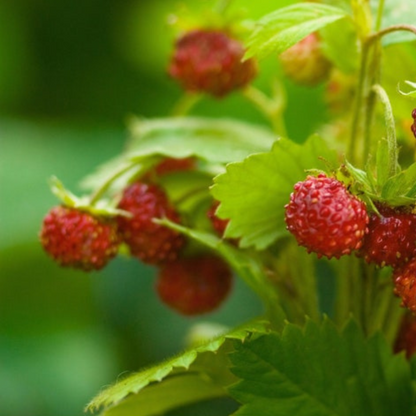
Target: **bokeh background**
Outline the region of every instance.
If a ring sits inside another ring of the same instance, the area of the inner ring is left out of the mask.
[[[154,293],[154,269],[125,258],[116,259],[104,271],[88,274],[58,268],[42,251],[37,236],[43,216],[57,201],[48,189],[47,180],[52,175],[58,176],[68,188],[77,193],[79,181],[97,166],[120,152],[127,137],[126,120],[131,114],[151,117],[168,115],[182,91],[165,75],[174,33],[166,23],[169,15],[185,4],[194,12],[213,5],[212,1],[189,0],[180,4],[172,0],[125,0],[121,2],[106,0],[0,0],[0,416],[82,416],[85,404],[102,388],[125,374],[170,356],[184,348],[188,331],[196,323],[208,321],[231,326],[256,316],[262,310],[257,300],[238,279],[231,298],[219,311],[204,317],[191,319],[177,316],[158,302]],[[289,134],[297,140],[303,140],[326,116],[319,89],[306,90],[288,83],[287,123]],[[226,115],[258,123],[266,122],[238,93],[219,101],[205,98],[192,113],[219,117]],[[249,18],[256,18],[290,1],[236,0],[234,6],[245,9]],[[262,63],[257,85],[268,90],[272,71],[279,71],[276,60],[272,58]],[[307,111],[308,117],[300,117],[300,110]]]

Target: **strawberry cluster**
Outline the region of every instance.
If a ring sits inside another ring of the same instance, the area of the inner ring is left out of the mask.
[[[173,172],[192,169],[196,162],[192,159],[168,159],[163,160],[144,176],[125,187],[120,196],[117,208],[120,215],[108,215],[98,214],[88,207],[80,208],[62,205],[52,208],[44,218],[39,237],[44,250],[61,266],[75,268],[85,271],[100,270],[113,258],[117,255],[120,244],[126,244],[131,255],[144,263],[158,267],[159,271],[157,279],[156,290],[163,302],[178,312],[185,315],[194,315],[212,311],[220,305],[230,291],[232,279],[232,273],[228,265],[219,257],[206,253],[190,257],[185,254],[186,239],[182,234],[155,221],[164,218],[176,223],[181,223],[181,217],[161,185],[151,180],[152,177],[159,177]]]
[[[402,299],[402,304],[416,314],[416,216],[409,207],[391,207],[384,204],[376,203],[377,212],[367,213],[366,205],[347,190],[343,183],[320,173],[317,177],[308,176],[306,180],[296,184],[290,198],[290,202],[285,206],[286,212],[285,218],[288,230],[294,235],[299,245],[303,246],[310,252],[316,253],[318,257],[337,258],[354,252],[368,263],[372,263],[380,267],[391,266],[393,270],[394,293]]]

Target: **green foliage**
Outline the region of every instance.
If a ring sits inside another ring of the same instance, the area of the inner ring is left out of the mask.
[[[102,407],[106,407],[104,415],[126,415],[133,410],[138,410],[137,415],[145,416],[158,415],[162,410],[194,402],[197,399],[219,397],[227,394],[223,387],[231,382],[234,378],[228,369],[227,355],[233,347],[233,340],[241,343],[255,334],[263,334],[267,332],[267,323],[263,321],[255,321],[238,328],[227,334],[218,337],[207,343],[185,352],[169,360],[130,376],[120,381],[103,391],[88,404],[87,410],[95,411]],[[173,386],[177,388],[165,403],[163,399],[167,390]],[[197,385],[201,389],[197,394],[195,389]]]
[[[226,237],[241,238],[240,247],[253,247],[260,250],[264,249],[281,237],[287,235],[284,219],[284,205],[289,202],[289,197],[295,183],[305,178],[307,169],[327,169],[328,164],[336,166],[337,160],[335,152],[329,150],[324,141],[317,136],[313,136],[303,144],[299,145],[287,139],[277,141],[270,152],[252,155],[241,162],[229,164],[225,173],[216,177],[212,189],[213,196],[221,202],[218,212],[219,217],[232,219],[226,231]]]
[[[390,177],[386,168],[388,165],[387,160],[389,156],[387,152],[387,145],[383,144],[384,140],[380,142],[375,166],[369,166],[366,172],[354,167],[348,163],[346,165],[347,169],[356,182],[358,183],[361,190],[368,198],[385,203],[391,206],[402,206],[416,203],[416,162],[407,168]]]
[[[413,24],[416,20],[416,10],[413,4],[407,0],[396,0],[392,1],[385,1],[381,28],[386,28],[398,24]],[[405,42],[414,41],[415,35],[412,33],[404,31],[400,31],[388,35],[383,38],[383,45],[387,46],[392,44]],[[374,15],[379,7],[379,0],[370,0],[371,5]]]
[[[150,156],[156,155],[169,157],[182,158],[190,156],[195,156],[212,163],[226,163],[242,159],[250,154],[268,150],[277,138],[269,129],[240,121],[228,119],[214,119],[199,117],[178,117],[172,118],[145,120],[135,120],[130,124],[131,140],[127,147],[127,153],[130,159],[141,160]]]
[[[273,52],[278,55],[301,40],[309,34],[318,30],[333,22],[346,17],[347,13],[342,9],[337,7],[316,3],[300,3],[279,9],[259,19],[255,29],[252,33],[247,43],[248,50],[246,54],[246,59],[256,55],[260,59],[265,57]]]
[[[403,355],[393,355],[388,345],[380,334],[366,340],[357,324],[353,321],[348,324],[341,333],[327,320],[320,326],[309,320],[304,330],[289,323],[281,335],[273,333],[236,346],[236,352],[231,355],[233,373],[242,380],[230,388],[231,395],[245,405],[234,414],[240,416],[263,415],[284,416],[288,415],[307,416],[408,416],[414,414],[414,394],[410,368]]]
[[[215,119],[200,117],[176,117],[145,120],[135,119],[130,122],[130,139],[122,154],[100,166],[95,172],[84,179],[81,186],[86,189],[94,189],[105,184],[108,180],[112,179],[110,190],[114,192],[121,189],[130,179],[143,173],[164,157],[182,158],[194,156],[211,165],[210,169],[216,173],[222,170],[222,164],[242,159],[253,153],[268,151],[277,138],[275,134],[269,129],[240,121],[228,119]]]

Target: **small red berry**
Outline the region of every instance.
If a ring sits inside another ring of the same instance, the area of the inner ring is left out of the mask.
[[[414,110],[413,108],[411,115],[414,120],[416,120],[416,107]]]
[[[85,271],[98,270],[104,267],[110,259],[114,257],[117,253],[120,242],[120,238],[117,231],[116,222],[112,219],[95,216],[87,212],[64,206],[58,206],[51,209],[44,219],[42,228],[40,234],[40,241],[45,251],[57,262],[62,266],[81,269]]]
[[[402,299],[402,306],[407,308],[416,314],[416,258],[414,258],[402,266],[395,269],[393,275],[394,291],[395,295]]]
[[[283,70],[289,79],[300,85],[313,86],[318,84],[328,78],[332,66],[330,62],[324,55],[322,51],[319,38],[316,33],[312,33],[305,38],[282,53],[279,58]]]
[[[189,31],[177,40],[173,56],[168,71],[170,75],[180,83],[185,90],[195,92],[204,92],[217,97],[222,97],[234,90],[245,86],[254,78],[257,72],[256,64],[253,59],[242,61],[245,52],[242,44],[223,31],[211,29]]]
[[[166,194],[159,186],[142,182],[135,182],[124,190],[122,197],[117,208],[130,212],[133,216],[132,218],[122,217],[118,218],[119,231],[123,240],[129,247],[132,255],[138,258],[148,264],[157,264],[175,259],[185,242],[184,237],[179,233],[164,226],[155,223],[153,219],[162,218],[166,218],[176,223],[180,222],[179,216],[169,201]]]
[[[362,240],[367,228],[368,218],[365,204],[349,192],[343,183],[333,178],[329,178],[321,173],[318,177],[308,176],[306,180],[295,185],[294,190],[290,197],[290,202],[285,207],[286,213],[285,217],[287,228],[295,237],[299,245],[306,247],[309,252],[314,252],[320,257],[325,256],[329,258],[334,257],[338,258],[360,248],[362,244]]]
[[[218,217],[217,218],[216,211],[219,205],[219,201],[214,201],[214,202],[210,207],[207,212],[207,216],[211,222],[212,225],[217,234],[221,237],[223,237],[226,228],[230,220],[226,219],[222,219]]]
[[[229,267],[221,258],[211,255],[206,254],[195,257],[185,258],[180,258],[172,262],[165,263],[160,270],[156,286],[157,293],[164,303],[181,314],[191,316],[210,312],[217,308],[227,296],[230,291],[232,284],[232,273]]]
[[[380,215],[374,213],[370,215],[370,219],[368,227],[369,231],[364,238],[363,245],[359,253],[369,263],[374,263],[382,267],[389,266],[397,267],[405,263],[416,256],[416,215],[408,212],[403,208],[394,208],[379,204],[377,205]]]

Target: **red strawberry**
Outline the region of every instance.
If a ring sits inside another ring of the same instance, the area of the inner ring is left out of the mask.
[[[408,312],[403,316],[395,342],[394,347],[395,354],[404,350],[408,359],[416,352],[416,316],[413,314]]]
[[[393,274],[394,290],[395,294],[402,299],[402,306],[408,308],[414,313],[416,313],[416,258],[413,258],[412,260],[402,266],[395,269]]]
[[[368,218],[365,204],[349,192],[343,183],[333,178],[329,178],[321,173],[318,177],[308,176],[306,180],[295,185],[294,190],[290,197],[290,202],[285,206],[286,212],[285,218],[288,230],[294,235],[300,245],[306,247],[308,251],[317,253],[318,257],[325,256],[329,258],[334,257],[338,258],[360,248],[362,244],[362,240],[367,228]]]
[[[209,209],[207,213],[207,216],[210,220],[214,229],[217,233],[218,235],[222,237],[229,222],[229,220],[227,219],[222,219],[216,216],[216,211],[219,205],[219,201],[214,201],[214,202]]]
[[[218,257],[206,254],[197,257],[185,258],[180,258],[175,261],[164,264],[159,273],[156,288],[158,294],[164,303],[181,314],[191,316],[210,312],[218,307],[226,297],[231,289],[232,279],[232,272],[226,263]]]
[[[243,45],[223,31],[211,29],[189,31],[177,40],[174,53],[168,71],[170,75],[180,83],[185,90],[196,92],[204,92],[220,98],[234,90],[245,86],[255,77],[257,70],[255,62],[252,58],[242,62],[244,51]]]
[[[71,267],[89,271],[94,269],[98,270],[104,267],[110,259],[117,254],[120,238],[117,232],[116,222],[112,219],[95,216],[87,212],[63,206],[56,206],[50,210],[44,219],[42,228],[40,234],[40,240],[43,247],[48,254],[63,267]]]
[[[393,208],[383,205],[377,206],[381,216],[375,213],[371,214],[368,227],[369,232],[364,238],[364,242],[359,254],[364,257],[367,262],[376,264],[382,267],[386,265],[396,267],[405,263],[410,259],[416,256],[416,215],[406,211],[406,208]]]
[[[158,264],[162,262],[175,259],[185,242],[184,237],[179,233],[164,226],[155,223],[152,219],[165,217],[174,222],[180,223],[179,216],[169,201],[164,191],[156,185],[143,182],[136,182],[125,189],[117,208],[130,212],[133,216],[132,218],[122,217],[118,218],[119,231],[124,241],[129,247],[132,255],[141,259],[144,263],[151,264]]]
[[[311,86],[318,84],[328,78],[331,68],[331,64],[325,56],[323,55],[320,44],[320,39],[316,33],[312,33],[305,38],[282,53],[279,57],[283,70],[285,73],[291,80],[300,85]]]

